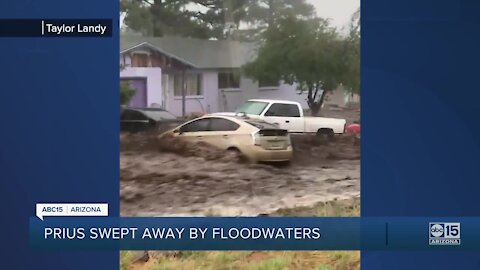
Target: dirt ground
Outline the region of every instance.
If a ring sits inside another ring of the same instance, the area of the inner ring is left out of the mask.
[[[337,136],[334,140],[328,141],[312,136],[301,135],[291,136],[294,149],[294,158],[290,166],[279,167],[268,164],[251,164],[239,163],[235,158],[207,145],[190,144],[171,138],[159,140],[154,134],[121,135],[120,180],[121,215],[126,216],[207,216],[215,215],[226,216],[252,216],[274,212],[282,208],[309,206],[319,202],[356,198],[360,197],[360,140],[353,135]]]

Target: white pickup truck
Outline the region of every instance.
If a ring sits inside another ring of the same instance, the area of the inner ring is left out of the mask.
[[[239,107],[236,112],[226,113],[224,112],[215,114],[234,116],[244,116],[257,119],[260,119],[270,123],[277,124],[280,128],[288,130],[291,133],[313,133],[319,135],[333,136],[335,134],[341,134],[345,132],[346,120],[342,119],[318,117],[305,117],[303,111],[302,106],[297,102],[277,100],[257,99],[251,99]]]

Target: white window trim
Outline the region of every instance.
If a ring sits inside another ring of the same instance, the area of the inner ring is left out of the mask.
[[[202,99],[206,98],[202,95],[188,95],[190,96],[185,96],[186,99]],[[183,97],[181,96],[174,96],[174,100],[182,100]]]
[[[261,91],[278,90],[280,89],[280,85],[276,86],[267,86],[259,87],[258,89]]]
[[[204,77],[203,73],[199,72],[195,72],[191,73],[185,73],[186,77],[187,76],[191,75],[200,76],[201,83],[200,87],[202,88],[200,89],[202,94],[200,95],[185,95],[186,99],[204,99],[205,93],[203,87],[204,89],[203,83]],[[180,100],[182,99],[182,95],[175,95],[175,91],[174,86],[173,84],[172,90],[173,92],[173,96],[175,100],[180,99]],[[175,83],[175,75],[172,76],[173,83],[174,85]],[[178,76],[181,76],[179,73]]]
[[[241,88],[219,88],[220,91],[227,92],[237,92],[241,91]]]

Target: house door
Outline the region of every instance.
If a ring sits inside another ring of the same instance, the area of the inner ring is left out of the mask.
[[[135,94],[134,95],[131,99],[129,103],[130,108],[131,107],[136,107],[138,108],[147,107],[147,94],[146,79],[127,79],[129,80],[126,80],[130,82],[130,86],[135,90]]]
[[[168,110],[169,110],[168,102],[169,98],[169,94],[170,90],[168,86],[169,86],[169,76],[167,75],[162,75],[162,90],[161,88],[162,94],[162,98],[161,105],[163,109]]]

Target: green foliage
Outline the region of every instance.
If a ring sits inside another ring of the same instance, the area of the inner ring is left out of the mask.
[[[246,75],[257,80],[282,80],[287,83],[296,85],[298,90],[308,93],[308,104],[313,114],[317,113],[320,109],[327,92],[332,91],[341,83],[350,83],[349,77],[352,73],[350,65],[354,58],[350,53],[350,42],[339,36],[336,30],[329,25],[328,21],[320,18],[308,19],[300,19],[294,16],[288,16],[277,19],[278,24],[266,31],[264,35],[265,41],[259,49],[257,58],[243,67]]]
[[[135,90],[131,87],[129,82],[125,81],[120,81],[120,105],[124,105],[128,104],[130,100],[135,94]],[[120,71],[124,69],[126,67],[122,66],[120,67]]]
[[[208,38],[208,28],[196,19],[197,12],[193,12],[186,9],[187,5],[196,1],[180,0],[121,0],[120,5],[120,10],[125,16],[124,22],[130,29],[145,35],[153,36],[176,35],[203,38]]]
[[[120,0],[121,12],[125,17],[124,22],[130,30],[146,35],[154,36],[175,35],[202,38],[245,40],[253,41],[258,39],[263,32],[270,26],[275,24],[278,18],[294,14],[298,17],[307,18],[313,17],[315,13],[314,7],[303,0]],[[201,12],[191,8],[192,4],[202,8]]]
[[[135,92],[135,90],[131,88],[130,84],[129,83],[125,81],[121,81],[120,84],[120,105],[125,105],[129,103],[130,99],[134,96]]]
[[[353,92],[359,94],[360,92],[360,9],[358,9],[353,15],[351,19],[350,28],[350,32],[348,37],[346,41],[346,50],[347,52],[346,57],[347,69],[344,75],[343,83],[349,87],[348,89]]]

